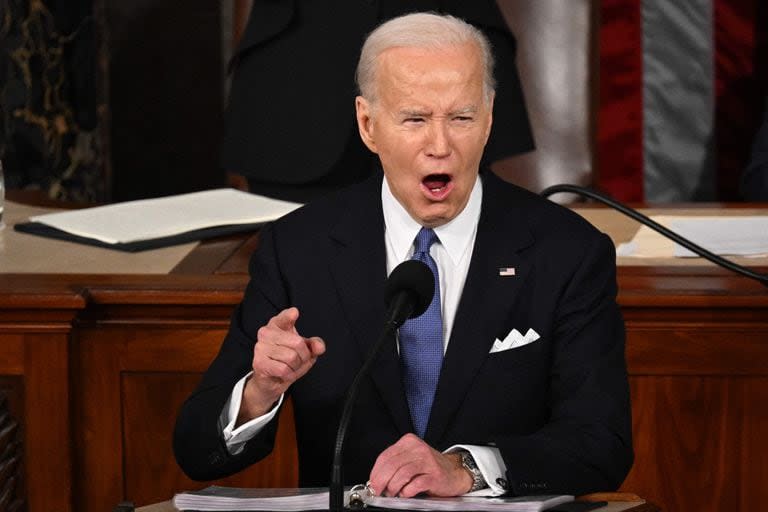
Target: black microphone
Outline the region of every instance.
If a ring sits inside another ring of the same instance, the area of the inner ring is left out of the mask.
[[[433,299],[434,291],[434,276],[430,269],[423,263],[417,260],[407,260],[396,267],[386,281],[384,295],[387,311],[385,325],[392,323],[396,329],[408,318],[414,318],[424,313]]]
[[[329,507],[331,511],[340,512],[344,510],[343,497],[342,460],[343,445],[360,381],[365,377],[385,342],[390,339],[395,330],[409,318],[414,318],[424,313],[433,299],[434,291],[434,276],[431,270],[422,262],[415,260],[407,260],[396,267],[388,278],[385,287],[385,301],[387,308],[384,325],[380,336],[371,349],[362,367],[358,372],[348,390],[337,432],[329,490]]]

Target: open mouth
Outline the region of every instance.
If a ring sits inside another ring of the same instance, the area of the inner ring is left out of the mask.
[[[430,174],[422,180],[422,184],[431,192],[435,194],[438,194],[447,188],[451,180],[450,176],[446,174]]]

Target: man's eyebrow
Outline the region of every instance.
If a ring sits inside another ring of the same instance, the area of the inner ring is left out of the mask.
[[[397,113],[402,117],[430,117],[434,114],[428,110],[410,109],[402,109]],[[478,112],[478,107],[474,105],[470,105],[465,107],[464,107],[448,112],[447,116],[451,117],[452,116],[467,114],[473,114]]]
[[[403,109],[398,112],[398,114],[403,117],[427,117],[432,115],[431,111],[426,110],[412,109]]]
[[[471,106],[464,107],[456,110],[449,113],[449,115],[453,116],[457,115],[468,114],[477,113],[478,111],[478,107],[474,105],[469,105]]]

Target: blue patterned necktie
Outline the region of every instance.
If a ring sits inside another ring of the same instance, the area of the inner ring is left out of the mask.
[[[439,377],[443,356],[443,329],[441,311],[441,301],[438,269],[434,260],[429,253],[431,246],[438,238],[432,229],[422,228],[416,236],[414,253],[412,259],[418,260],[426,264],[433,273],[435,282],[433,299],[426,311],[418,317],[406,321],[399,330],[400,352],[403,374],[403,380],[412,420],[417,434],[423,438],[425,433]]]

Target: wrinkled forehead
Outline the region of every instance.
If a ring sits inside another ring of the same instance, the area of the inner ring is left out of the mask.
[[[483,65],[481,52],[477,45],[471,42],[466,43],[435,46],[395,46],[383,50],[376,59],[376,76],[380,77],[388,72],[403,70],[426,73],[436,69],[449,67],[465,69],[467,73],[476,74],[482,78]]]
[[[482,91],[483,85],[483,66],[479,49],[472,43],[431,48],[415,47],[393,47],[382,52],[378,57],[375,78],[376,96],[393,92],[399,95],[409,95],[430,90],[434,92],[445,91],[454,91],[461,88]]]

